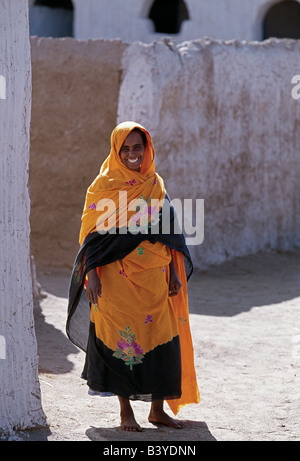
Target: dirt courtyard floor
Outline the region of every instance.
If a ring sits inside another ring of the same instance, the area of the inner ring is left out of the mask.
[[[35,309],[35,322],[39,355],[39,372],[43,408],[50,428],[19,433],[22,440],[73,441],[169,441],[295,441],[300,439],[300,253],[271,252],[237,259],[206,271],[194,273],[189,283],[190,320],[194,345],[196,369],[201,399],[200,404],[186,407],[179,412],[177,418],[185,421],[186,426],[179,430],[163,427],[156,427],[148,422],[149,402],[132,402],[137,420],[144,430],[140,433],[123,432],[120,427],[118,401],[116,397],[92,397],[87,394],[87,385],[80,377],[84,360],[84,353],[77,349],[66,337],[65,328],[70,270],[61,269],[39,268],[37,272],[42,291],[42,297]],[[166,403],[165,408],[171,414]]]

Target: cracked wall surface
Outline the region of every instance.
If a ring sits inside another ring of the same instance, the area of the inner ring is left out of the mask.
[[[137,119],[154,133],[154,140],[157,152],[157,169],[165,179],[170,196],[180,198],[205,199],[205,233],[203,245],[190,247],[197,267],[204,267],[210,264],[217,264],[234,257],[272,248],[289,249],[300,244],[300,207],[298,198],[300,194],[299,176],[300,104],[291,97],[291,77],[299,72],[298,66],[300,50],[299,41],[285,40],[271,40],[260,43],[223,42],[205,39],[175,45],[171,42],[161,42],[148,45],[136,43],[126,49],[123,58],[123,69],[124,75],[119,100],[118,120],[127,119]]]
[[[32,39],[33,75],[33,101],[31,146],[32,246],[37,264],[50,265],[72,265],[77,250],[80,220],[86,188],[98,173],[101,163],[109,152],[110,134],[116,123],[128,119],[135,120],[145,125],[153,136],[156,153],[157,170],[164,178],[170,198],[187,199],[205,199],[205,226],[204,243],[190,247],[196,268],[203,268],[237,256],[272,248],[289,249],[299,245],[299,164],[298,159],[300,103],[291,97],[292,76],[299,73],[300,44],[295,40],[270,40],[260,43],[226,42],[204,39],[178,44],[165,40],[148,44],[98,40],[84,42],[73,39]]]

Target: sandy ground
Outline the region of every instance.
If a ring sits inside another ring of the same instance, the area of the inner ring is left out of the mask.
[[[70,270],[38,269],[38,280],[41,285],[43,296],[35,309],[36,330],[40,360],[40,379],[43,407],[50,428],[19,433],[19,440],[76,441],[166,441],[291,441],[300,440],[300,394],[299,377],[300,355],[300,254],[290,254],[274,252],[237,259],[205,272],[194,273],[189,283],[190,319],[194,344],[196,368],[202,403],[183,408],[177,418],[186,421],[186,427],[180,430],[154,426],[147,421],[149,403],[132,402],[137,420],[144,429],[142,433],[129,433],[122,431],[119,425],[119,408],[117,398],[113,397],[88,397],[86,384],[80,377],[85,355],[66,338],[65,329],[67,298]]]

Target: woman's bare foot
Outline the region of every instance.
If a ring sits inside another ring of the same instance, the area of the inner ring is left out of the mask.
[[[142,429],[135,419],[134,414],[129,401],[128,399],[119,396],[120,408],[121,424],[121,428],[126,431],[139,432],[143,431],[142,430]]]
[[[153,424],[161,424],[178,429],[184,428],[184,424],[180,421],[178,421],[170,417],[163,409],[163,401],[155,401],[157,402],[152,402],[152,403],[148,419],[149,422]]]

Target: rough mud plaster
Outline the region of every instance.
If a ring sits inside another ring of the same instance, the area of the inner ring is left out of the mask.
[[[31,96],[31,71],[27,0],[17,0],[10,2],[0,0],[0,49],[1,63],[0,74],[6,78],[6,99],[0,99],[0,190],[0,236],[0,384],[0,434],[10,434],[16,429],[32,428],[44,424],[45,420],[42,409],[38,375],[38,361],[36,340],[33,321],[33,301],[30,262],[30,227],[29,223],[30,201],[28,190],[29,138]]]
[[[204,39],[177,45],[167,41],[150,44],[135,43],[125,50],[123,58],[123,78],[119,99],[118,120],[133,119],[145,125],[153,133],[157,157],[157,168],[164,178],[170,195],[174,198],[203,198],[205,202],[205,235],[203,245],[190,247],[196,267],[202,268],[234,257],[272,248],[289,249],[300,245],[300,184],[299,179],[300,103],[291,97],[291,77],[299,73],[300,45],[297,41],[272,39],[261,43],[222,42]]]
[[[120,78],[120,60],[126,45],[117,40],[113,41],[98,40],[81,42],[71,38],[59,39],[31,37],[33,88],[32,105],[30,177],[30,190],[32,207],[31,216],[31,233],[32,251],[37,265],[63,266],[72,265],[78,249],[78,240],[80,221],[86,190],[98,173],[102,162],[109,152],[110,146],[110,134],[115,126]]]

